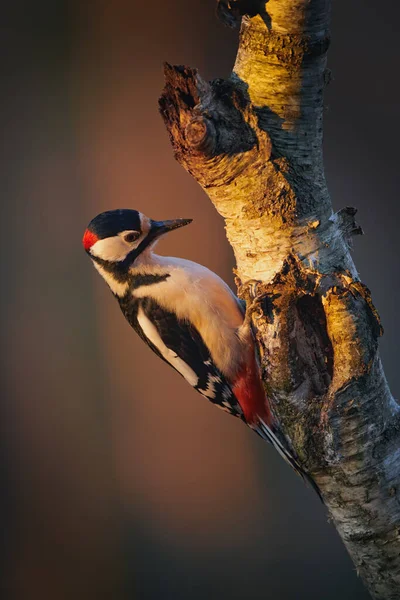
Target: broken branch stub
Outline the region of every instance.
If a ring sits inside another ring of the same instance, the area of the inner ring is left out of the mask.
[[[255,156],[261,154],[264,161],[268,161],[271,151],[271,142],[269,136],[258,127],[258,119],[243,91],[230,81],[218,80],[208,83],[201,78],[196,70],[185,67],[174,67],[167,64],[165,68],[165,89],[159,101],[160,111],[166,125],[175,153],[176,159],[191,173],[196,177],[204,188],[218,185],[242,172]]]

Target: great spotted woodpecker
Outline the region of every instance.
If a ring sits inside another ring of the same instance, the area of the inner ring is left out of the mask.
[[[83,236],[83,246],[118,301],[124,315],[130,324],[155,353],[182,375],[191,386],[221,409],[239,418],[263,438],[271,442],[284,459],[306,480],[310,480],[295,458],[275,435],[273,418],[262,384],[251,327],[245,318],[242,306],[227,284],[214,273],[199,264],[183,259],[160,256],[152,252],[157,241],[165,233],[192,223],[190,218],[155,222],[136,210],[121,209],[101,213],[90,222]]]

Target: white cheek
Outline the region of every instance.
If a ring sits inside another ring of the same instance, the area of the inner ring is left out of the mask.
[[[116,262],[122,261],[126,258],[127,254],[131,251],[132,247],[123,240],[123,238],[118,235],[116,236],[97,241],[90,249],[90,253],[94,256],[106,261]]]

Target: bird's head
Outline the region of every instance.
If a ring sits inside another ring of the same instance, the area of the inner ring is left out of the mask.
[[[117,270],[121,272],[126,271],[132,266],[137,258],[147,249],[151,248],[161,235],[191,223],[192,219],[181,219],[162,221],[153,221],[138,211],[129,209],[118,209],[101,213],[90,222],[84,234],[82,242],[85,249],[94,262],[111,271]]]

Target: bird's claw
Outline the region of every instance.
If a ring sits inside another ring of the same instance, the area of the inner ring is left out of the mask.
[[[246,281],[244,285],[246,286],[248,290],[249,298],[253,301],[259,299],[258,288],[261,283],[261,281],[253,279]]]
[[[247,288],[247,292],[248,300],[246,303],[246,309],[244,325],[247,326],[251,326],[253,314],[260,309],[260,300],[263,298],[264,294],[259,292],[259,286],[261,285],[261,281],[256,280],[252,279],[245,282],[243,286]],[[260,318],[259,316],[254,318]]]

